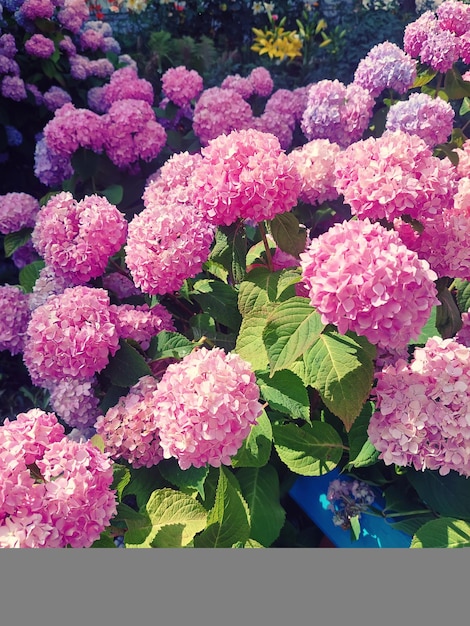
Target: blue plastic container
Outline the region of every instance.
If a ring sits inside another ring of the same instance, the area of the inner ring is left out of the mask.
[[[336,469],[320,477],[310,477],[302,476],[298,478],[289,493],[293,499],[322,531],[335,546],[341,548],[409,548],[412,540],[411,536],[393,528],[382,518],[362,513],[360,518],[361,532],[360,537],[355,541],[351,541],[350,531],[334,525],[332,512],[328,507],[327,493],[330,482],[337,478],[344,480],[354,480],[348,476],[340,475],[339,470]],[[376,497],[373,506],[383,510],[384,502],[379,490],[374,490]]]

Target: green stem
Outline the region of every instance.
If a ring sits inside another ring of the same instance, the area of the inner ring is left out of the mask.
[[[263,222],[259,222],[258,225],[264,246],[265,249],[268,268],[270,272],[274,271],[271,252],[268,242],[265,228]]]

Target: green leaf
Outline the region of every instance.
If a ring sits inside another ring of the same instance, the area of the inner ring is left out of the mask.
[[[430,82],[437,74],[437,72],[430,69],[424,71],[420,71],[411,88],[413,89],[419,87],[423,86]]]
[[[143,548],[153,547],[153,540],[160,547],[175,547],[174,542],[176,536],[180,537],[180,546],[184,546],[191,542],[195,535],[206,527],[207,513],[203,506],[193,498],[175,490],[167,488],[155,490],[151,495],[146,505],[139,511],[143,516],[143,520],[129,520],[128,529],[125,536],[126,546]],[[158,533],[163,527],[179,525],[176,534],[174,529],[164,536],[171,538],[169,546],[162,542],[162,537],[156,539]]]
[[[462,79],[462,77],[455,67],[453,67],[445,73],[444,88],[445,91],[451,100],[458,100],[470,95],[470,84]]]
[[[456,292],[456,298],[457,302],[460,312],[467,312],[470,308],[470,281],[466,281],[461,279],[456,279],[453,284]]]
[[[359,538],[361,533],[361,529],[359,517],[357,514],[349,519],[351,528],[351,536],[353,540],[353,541],[357,541]]]
[[[19,283],[23,289],[27,293],[31,293],[36,282],[39,277],[41,271],[45,266],[45,261],[39,260],[25,266],[20,270],[19,275]]]
[[[124,387],[130,387],[136,384],[141,377],[152,374],[150,368],[142,355],[124,339],[119,339],[120,347],[114,356],[110,358],[108,364],[102,373],[110,380],[113,385]]]
[[[437,307],[433,306],[430,316],[428,320],[422,329],[420,334],[414,343],[419,344],[425,344],[428,338],[439,335],[436,325],[436,313]]]
[[[374,375],[374,367],[375,347],[368,342],[366,338],[358,336],[351,332],[341,335],[336,330],[326,329],[309,349],[305,355],[306,373],[310,385],[319,391],[323,401],[332,413],[339,417],[348,432],[361,410],[370,393]]]
[[[92,436],[89,441],[92,445],[97,448],[103,453],[105,449],[105,446],[103,438],[98,434],[96,432],[96,434]]]
[[[445,517],[451,517],[470,520],[470,479],[460,475],[453,471],[445,476],[441,476],[436,470],[415,471],[410,469],[406,474],[410,483],[415,489],[420,497],[433,512]]]
[[[161,331],[152,338],[150,345],[147,351],[148,356],[153,360],[158,360],[170,358],[180,359],[189,354],[194,350],[195,344],[180,333],[168,331]]]
[[[368,437],[367,429],[371,418],[375,410],[373,402],[366,402],[363,407],[360,413],[352,425],[348,434],[349,448],[349,462],[346,469],[357,467],[365,467],[374,464],[378,459],[379,453],[370,441]]]
[[[115,544],[113,539],[110,535],[107,529],[100,534],[100,538],[94,541],[90,548],[117,548],[116,544]]]
[[[209,472],[209,467],[204,467],[196,468],[192,466],[185,470],[182,470],[175,459],[170,459],[167,461],[161,461],[158,466],[161,475],[170,483],[182,490],[197,490],[203,499],[205,498],[204,483]]]
[[[285,521],[286,513],[280,502],[279,477],[273,466],[267,465],[261,468],[241,468],[236,475],[244,497],[250,510],[251,530],[250,538],[254,539],[264,546],[269,547],[278,537]]]
[[[117,463],[113,463],[113,482],[111,488],[116,490],[119,501],[121,501],[124,489],[129,483],[131,479],[131,473],[128,467],[121,465]]]
[[[343,454],[343,444],[339,435],[333,427],[327,423],[315,421],[310,425],[300,427],[294,424],[273,425],[274,446],[281,460],[294,473],[307,476],[320,476],[329,472],[337,466]]]
[[[127,496],[134,496],[136,500],[139,509],[146,505],[151,493],[156,489],[162,488],[167,486],[166,481],[162,478],[157,465],[150,468],[143,467],[138,469],[130,468],[131,476],[131,481],[123,488],[123,498]]]
[[[410,548],[457,548],[470,547],[470,525],[468,522],[450,517],[444,517],[427,522],[421,526],[416,532],[412,539]]]
[[[262,336],[268,356],[272,376],[277,370],[287,369],[317,341],[325,326],[321,321],[320,316],[306,298],[295,296],[282,303],[269,315],[266,326]]]
[[[242,495],[238,482],[227,468],[220,466],[219,475],[214,505],[207,516],[207,528],[195,538],[194,545],[198,548],[228,548],[238,542],[246,542],[250,536],[250,519],[248,506]]]
[[[79,148],[72,156],[71,161],[72,167],[75,172],[79,173],[82,180],[86,180],[94,177],[99,170],[100,162],[100,155],[90,150],[83,148]]]
[[[214,336],[216,332],[216,328],[214,319],[210,315],[203,313],[192,316],[189,322],[193,332],[194,340],[199,341],[203,337],[209,337]]]
[[[264,410],[256,423],[252,427],[250,433],[241,446],[235,455],[231,457],[232,467],[236,468],[241,467],[260,467],[265,466],[268,462],[271,454],[273,437],[271,423]]]
[[[117,184],[113,184],[108,187],[99,193],[103,196],[106,197],[109,202],[114,205],[117,205],[121,203],[123,198],[123,187]]]
[[[9,257],[18,249],[27,243],[31,238],[32,228],[24,228],[20,230],[12,233],[6,234],[3,239],[5,257]]]
[[[279,248],[283,251],[297,258],[304,251],[306,243],[306,231],[305,227],[300,225],[299,221],[293,213],[288,212],[276,215],[270,224],[272,236]]]
[[[229,273],[227,269],[221,264],[212,260],[213,259],[208,259],[203,265],[203,270],[208,273],[213,275],[224,283],[228,284],[228,279]]]
[[[470,112],[470,98],[468,97],[464,97],[462,101],[462,103],[459,110],[459,116],[463,116]]]
[[[407,534],[412,537],[418,530],[421,527],[428,522],[436,519],[434,515],[430,513],[431,514],[424,514],[414,515],[404,519],[397,521],[388,521],[388,525],[393,529],[398,530]]]
[[[209,314],[217,321],[226,326],[231,330],[238,331],[241,323],[241,317],[237,307],[238,293],[233,287],[219,281],[207,279],[195,281],[191,295],[198,303],[204,312]]]
[[[262,398],[270,405],[272,409],[286,414],[295,419],[301,418],[309,422],[310,416],[310,403],[307,391],[301,379],[295,374],[288,370],[277,371],[271,378],[268,372],[257,372],[257,382],[260,388]]]

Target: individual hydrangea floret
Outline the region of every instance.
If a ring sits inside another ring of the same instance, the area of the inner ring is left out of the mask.
[[[0,317],[0,351],[7,350],[13,355],[17,354],[22,352],[24,348],[25,336],[30,317],[29,300],[28,294],[24,293],[22,289],[14,285],[4,285],[0,287],[0,309],[2,313]]]
[[[40,208],[39,201],[31,195],[24,192],[11,192],[4,195],[0,195],[0,233],[7,234],[26,228],[34,228],[36,217]]]
[[[302,277],[309,291],[310,304],[318,311],[324,324],[335,324],[341,334],[351,331],[366,338],[373,344],[391,349],[400,348],[417,338],[428,319],[432,308],[439,303],[434,282],[438,277],[426,261],[420,259],[402,243],[397,233],[386,229],[378,223],[373,224],[366,218],[362,220],[350,220],[335,225],[326,232],[311,241],[305,252],[300,254]]]
[[[354,143],[337,156],[335,166],[336,187],[350,206],[352,213],[361,219],[367,217],[373,220],[385,219],[390,220],[406,215],[418,220],[435,215],[453,203],[453,196],[456,190],[456,171],[450,160],[433,156],[432,149],[418,136],[398,130],[387,131],[379,138],[372,137]]]
[[[45,59],[49,58],[54,52],[55,48],[54,42],[50,38],[38,33],[31,36],[24,44],[25,50],[31,56],[40,58]]]
[[[203,90],[203,77],[195,70],[188,70],[184,65],[170,68],[164,72],[161,79],[162,83],[162,90],[166,97],[179,107],[186,107],[192,100],[197,98]]]
[[[156,466],[163,458],[163,451],[160,445],[159,433],[157,425],[156,398],[157,380],[151,375],[140,378],[138,382],[130,388],[128,393],[120,398],[117,404],[107,410],[105,414],[98,417],[95,426],[97,432],[103,440],[106,452],[114,459],[124,459],[135,468]]]
[[[96,195],[86,196],[78,203],[69,192],[60,192],[51,198],[40,210],[32,235],[33,244],[49,266],[58,274],[67,278],[76,284],[82,284],[104,273],[110,256],[118,252],[125,242],[127,231],[127,222],[124,215],[104,197]]]
[[[337,79],[331,80],[326,79],[313,84],[309,89],[307,104],[302,116],[301,129],[308,140],[319,139],[327,139],[344,147],[359,140],[367,128],[372,116],[375,100],[368,90],[354,83],[346,86]]]
[[[109,296],[105,290],[84,286],[66,288],[62,294],[50,296],[45,303],[33,310],[28,324],[26,342],[23,357],[34,384],[42,385],[51,382],[59,382],[67,378],[82,379],[90,378],[104,368],[119,348],[119,337],[112,319]]]
[[[108,456],[89,442],[72,440],[66,436],[55,415],[35,408],[18,415],[11,421],[7,418],[0,428],[0,444],[2,451],[0,462],[0,472],[2,476],[0,487],[0,548],[88,548],[97,540],[110,523],[117,511],[116,492],[111,488],[113,480],[113,467]]]
[[[184,357],[181,361],[168,366],[158,386],[155,401],[158,431],[164,458],[175,457],[183,470],[193,467],[230,465],[232,456],[236,454],[262,412],[259,389],[250,365],[235,353],[226,353],[220,348],[207,349],[201,348]]]
[[[401,94],[405,94],[413,84],[417,76],[416,60],[399,48],[396,44],[386,41],[374,46],[369,52],[359,63],[354,75],[354,82],[370,92],[373,97],[379,96],[385,88],[392,89]]]
[[[445,339],[437,336],[429,338],[424,346],[415,348],[411,364],[401,358],[396,364],[388,366],[378,373],[374,396],[376,412],[372,415],[368,429],[369,440],[379,452],[379,457],[387,465],[410,466],[419,471],[437,470],[441,476],[453,471],[464,476],[470,476],[470,427],[467,417],[470,411],[468,390],[470,385],[470,349],[451,338]]]
[[[289,157],[296,167],[302,179],[302,186],[299,195],[299,199],[305,202],[313,205],[320,204],[328,200],[333,200],[337,198],[339,194],[335,186],[335,181],[334,166],[337,155],[342,151],[339,145],[331,142],[327,139],[317,139],[309,142],[289,153]]]
[[[440,98],[433,98],[429,95],[424,93],[412,93],[406,101],[399,101],[390,107],[386,120],[386,130],[393,131],[400,130],[421,137],[430,148],[447,141],[452,132],[455,115],[453,108],[449,103]]]
[[[163,305],[158,303],[151,307],[147,304],[135,306],[129,304],[111,305],[110,307],[117,330],[120,337],[126,339],[131,339],[139,344],[143,350],[147,350],[153,337],[163,330],[175,332],[176,331],[171,314]]]
[[[251,129],[232,132],[210,141],[208,146],[202,149],[203,159],[190,178],[194,193],[194,202],[201,212],[215,225],[230,225],[240,218],[252,220],[256,222],[273,219],[275,215],[286,212],[296,205],[301,185],[300,177],[295,167],[281,147],[278,139],[274,135]]]

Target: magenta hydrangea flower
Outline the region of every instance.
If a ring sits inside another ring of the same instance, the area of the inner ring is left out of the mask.
[[[32,235],[33,244],[46,263],[58,274],[67,278],[75,284],[82,284],[104,273],[110,256],[118,252],[125,242],[127,231],[127,222],[124,215],[104,197],[96,195],[86,196],[78,203],[69,192],[61,192],[51,198],[40,210]]]
[[[146,184],[142,198],[146,207],[156,202],[158,194],[165,194],[170,191],[179,186],[187,187],[191,176],[196,167],[202,161],[202,155],[198,152],[193,154],[186,151],[172,154],[158,170],[147,179]]]
[[[56,383],[50,385],[49,390],[50,394],[49,401],[51,407],[55,414],[59,417],[69,426],[73,428],[77,428],[83,431],[94,426],[97,419],[101,412],[99,408],[99,398],[95,395],[94,390],[97,381],[95,376],[89,379],[80,379],[68,378]]]
[[[29,194],[22,192],[11,192],[4,195],[0,195],[0,233],[7,234],[26,228],[33,228],[35,224],[35,220],[40,208],[39,201]]]
[[[306,94],[297,90],[291,91],[287,89],[279,89],[273,92],[266,103],[264,113],[273,112],[283,117],[288,125],[293,129],[300,122],[307,103]]]
[[[251,129],[238,131],[233,131],[227,135],[222,135],[210,141],[208,146],[202,149],[203,160],[196,168],[191,178],[191,183],[195,204],[214,225],[231,224],[240,218],[252,220],[256,222],[273,219],[275,215],[286,212],[296,205],[301,185],[300,177],[295,167],[281,147],[279,141],[274,135]]]
[[[243,77],[239,74],[233,74],[225,77],[220,86],[223,89],[231,89],[241,95],[243,99],[248,100],[252,95],[254,91],[253,85],[249,77]]]
[[[103,439],[106,452],[114,459],[125,459],[135,468],[156,466],[163,458],[163,451],[160,445],[159,433],[157,425],[156,395],[157,380],[152,376],[143,376],[135,385],[131,387],[127,395],[121,397],[116,405],[108,409],[105,414],[98,417],[95,426],[97,434]]]
[[[304,202],[314,205],[329,200],[333,200],[337,198],[339,194],[335,186],[335,181],[334,166],[337,155],[342,151],[339,145],[331,142],[327,139],[315,139],[292,151],[289,155],[290,160],[294,163],[302,179],[302,186],[298,198]]]
[[[24,293],[22,289],[13,285],[4,285],[0,287],[0,309],[2,312],[0,319],[0,351],[7,350],[13,355],[17,354],[22,352],[24,348],[25,336],[30,317],[29,300],[28,294]]]
[[[274,82],[270,73],[269,70],[261,66],[253,69],[249,74],[248,78],[252,85],[253,93],[261,97],[267,97],[271,95],[274,86]]]
[[[78,109],[71,103],[66,103],[60,108],[56,110],[54,116],[45,126],[43,130],[45,143],[48,149],[51,153],[64,158],[70,158],[79,147],[87,148],[98,153],[102,152],[103,146],[103,121],[101,116],[87,109]]]
[[[430,148],[447,141],[452,132],[455,113],[451,105],[447,102],[440,98],[434,98],[424,93],[412,93],[407,100],[397,102],[389,109],[386,120],[386,130],[393,131],[400,130],[421,137]]]
[[[445,340],[438,336],[429,338],[423,348],[416,348],[411,363],[400,360],[377,374],[377,384],[374,391],[376,410],[370,421],[368,433],[371,442],[380,453],[379,457],[388,465],[411,466],[418,470],[438,470],[440,475],[446,475],[452,470],[464,476],[470,476],[470,428],[467,418],[470,410],[468,389],[470,384],[470,349],[450,338]]]
[[[86,548],[91,546],[110,523],[117,510],[116,493],[111,487],[113,480],[113,467],[108,456],[90,443],[73,441],[65,436],[64,430],[53,413],[47,413],[39,409],[32,409],[25,413],[21,413],[12,421],[6,419],[0,430],[0,444],[3,452],[0,461],[0,472],[2,476],[0,487],[0,548]]]
[[[79,34],[78,41],[79,47],[82,51],[89,50],[94,52],[99,51],[104,49],[104,35],[96,30],[92,29],[85,29]]]
[[[60,8],[57,17],[62,26],[69,30],[74,34],[78,34],[83,25],[89,18],[89,8],[85,0],[64,0],[60,2]]]
[[[184,357],[181,361],[168,366],[158,386],[154,400],[159,436],[164,458],[175,457],[182,470],[191,467],[230,465],[232,456],[237,452],[262,413],[259,389],[250,365],[235,353],[226,353],[220,348],[207,349],[201,348]]]
[[[313,84],[308,91],[307,105],[303,113],[301,121],[301,129],[308,140],[319,139],[326,139],[345,147],[361,138],[371,119],[375,100],[368,90],[354,83],[346,86],[337,79],[331,80],[326,79]]]
[[[273,110],[263,112],[261,116],[253,118],[253,121],[251,127],[259,131],[273,134],[278,138],[280,145],[283,150],[287,150],[291,147],[293,139],[293,132],[292,127],[287,118],[281,114]]]
[[[142,295],[142,291],[135,286],[131,278],[117,271],[105,274],[102,278],[103,289],[104,288],[114,293],[120,301],[121,300],[133,296]]]
[[[250,104],[244,100],[240,94],[230,89],[223,89],[216,86],[203,91],[195,105],[193,119],[193,130],[202,145],[206,146],[211,140],[222,134],[227,134],[234,130],[246,129],[251,126],[253,115]]]
[[[155,204],[147,199],[147,208],[133,218],[129,224],[127,243],[125,247],[126,263],[135,284],[145,293],[153,295],[171,293],[179,290],[187,278],[196,276],[202,269],[202,265],[207,261],[214,235],[214,228],[189,200],[187,190],[179,185],[175,190],[164,194],[157,193]]]
[[[154,92],[152,84],[145,79],[139,78],[137,71],[134,67],[126,66],[113,71],[109,83],[102,87],[102,99],[105,110],[109,109],[113,103],[119,100],[142,100],[152,106],[154,101]]]
[[[54,53],[55,47],[54,42],[50,38],[38,33],[33,35],[24,43],[25,51],[32,56],[45,59],[50,57]]]
[[[453,203],[453,195],[456,189],[456,174],[454,166],[448,159],[442,160],[432,155],[432,149],[419,137],[399,130],[386,132],[379,138],[370,138],[354,143],[337,156],[335,166],[336,187],[350,206],[352,213],[361,219],[367,217],[372,220],[385,219],[389,220],[406,215],[418,220],[435,215]]]
[[[401,94],[405,94],[413,84],[417,76],[416,60],[399,48],[396,44],[386,41],[374,46],[359,63],[354,75],[354,83],[369,91],[374,98],[380,95],[384,89],[392,89]]]
[[[119,337],[126,339],[131,339],[139,343],[142,349],[145,350],[149,349],[151,338],[163,330],[175,332],[176,331],[171,314],[163,305],[157,303],[151,308],[146,304],[135,306],[129,304],[111,305],[110,308]]]
[[[367,219],[339,222],[310,243],[305,252],[300,255],[302,279],[308,287],[310,303],[320,313],[323,324],[335,324],[341,334],[352,331],[367,338],[372,344],[393,349],[405,346],[419,335],[431,312],[432,307],[439,304],[435,283],[437,276],[426,261],[420,259],[402,243],[397,233],[386,229],[378,223],[373,224]]]
[[[101,371],[108,364],[110,356],[114,355],[119,348],[119,337],[112,319],[109,296],[105,290],[83,286],[64,289],[64,293],[50,296],[45,303],[33,310],[28,326],[23,358],[34,383],[40,385],[51,382],[59,382],[67,378],[86,379]]]
[[[65,54],[68,58],[74,57],[77,53],[76,47],[69,35],[64,35],[64,38],[60,40],[59,45],[59,50]]]
[[[192,100],[197,98],[203,90],[203,77],[195,70],[188,70],[184,65],[170,68],[164,72],[161,78],[162,86],[162,92],[175,104],[180,107],[184,107],[190,104]]]
[[[453,0],[446,0],[436,8],[436,13],[440,27],[444,30],[450,31],[457,35],[463,35],[470,30],[470,6],[461,1]]]
[[[8,58],[13,59],[18,52],[14,36],[10,33],[3,33],[0,37],[0,55]],[[27,1],[25,0],[25,5]]]
[[[49,19],[53,17],[55,9],[55,3],[50,0],[25,0],[18,9],[18,16],[32,22],[38,18]]]

